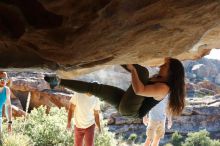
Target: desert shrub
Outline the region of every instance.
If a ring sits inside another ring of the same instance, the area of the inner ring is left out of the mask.
[[[175,146],[181,146],[182,142],[183,142],[183,138],[176,130],[176,132],[172,134],[171,141],[171,143]]]
[[[3,145],[6,146],[20,146],[18,145],[23,146],[33,146],[34,144],[30,137],[29,137],[26,135],[24,135],[20,133],[15,133],[17,134],[5,134],[3,137]]]
[[[220,146],[220,141],[218,140],[212,140],[211,142],[211,146]]]
[[[46,115],[46,108],[42,107],[37,108],[39,109],[34,109],[29,115],[25,121],[24,118],[20,118],[14,121],[13,128],[16,133],[21,132],[25,135],[27,135],[32,139],[36,146],[46,146],[65,145],[73,145],[73,132],[66,131],[67,112],[64,108],[60,109],[56,108],[51,108],[50,113]]]
[[[188,136],[186,139],[184,144],[182,145],[185,146],[219,146],[220,144],[220,142],[216,140],[211,140],[209,136],[209,132],[208,132],[205,130],[200,130],[202,131],[191,133],[190,133],[186,136]]]
[[[130,134],[129,138],[128,139],[128,140],[133,141],[135,141],[137,138],[137,134],[134,133]]]
[[[38,146],[72,146],[74,143],[74,137],[73,135],[74,131],[67,131],[66,129],[67,115],[67,111],[63,108],[59,109],[55,107],[50,109],[50,113],[46,115],[46,108],[41,106],[37,109],[32,110],[30,114],[24,120],[24,117],[20,118],[17,118],[17,119],[13,121],[13,132],[14,134],[10,136],[5,136],[4,142],[9,144],[5,145],[6,146],[17,146],[21,144],[23,145],[21,146],[33,146],[31,145]],[[95,146],[116,146],[116,142],[114,133],[109,132],[107,127],[104,127],[102,133],[98,134],[96,132]],[[4,135],[7,135],[6,125],[4,125]],[[17,145],[15,144],[20,143]]]
[[[113,133],[109,132],[107,127],[104,127],[102,130],[102,132],[100,134],[96,133],[95,140],[95,146],[116,146],[117,142],[115,138],[115,135]]]
[[[168,144],[165,144],[165,146],[174,146],[174,145],[170,143],[166,143]]]

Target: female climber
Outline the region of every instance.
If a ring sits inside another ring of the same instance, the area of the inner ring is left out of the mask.
[[[59,84],[60,85],[71,89],[77,92],[82,93],[89,93],[94,95],[104,101],[114,106],[118,110],[121,115],[129,117],[137,117],[141,118],[145,116],[153,107],[161,101],[168,95],[168,110],[169,114],[173,116],[180,115],[185,105],[185,80],[184,68],[182,64],[178,59],[172,58],[164,58],[165,63],[160,66],[160,70],[157,76],[149,78],[149,73],[146,68],[136,64],[134,65],[122,65],[125,69],[131,72],[132,81],[132,85],[125,91],[119,88],[113,86],[101,84],[75,80],[60,79],[56,76],[52,76],[46,75],[45,80],[49,83],[51,88],[53,88]]]

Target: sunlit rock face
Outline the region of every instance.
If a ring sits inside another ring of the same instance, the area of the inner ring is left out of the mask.
[[[211,48],[220,48],[220,3],[216,0],[207,1],[203,0],[198,1],[192,0],[177,1],[175,0],[140,0],[136,1],[132,0],[83,0],[79,1],[61,0],[1,0],[0,5],[0,68],[9,69],[15,68],[30,69],[51,69],[64,76],[75,75],[90,72],[92,67],[100,68],[104,65],[135,63],[140,63],[150,65],[157,65],[162,63],[162,58],[166,56],[176,57],[182,60],[189,59],[196,59],[208,53]]]
[[[8,72],[8,74],[10,78],[12,83],[10,87],[12,95],[11,97],[12,101],[12,104],[19,109],[22,110],[26,111],[30,111],[34,108],[38,108],[40,106],[46,106],[48,110],[53,106],[60,107],[58,108],[63,107],[68,108],[69,106],[69,101],[73,94],[73,92],[67,89],[62,87],[58,87],[57,86],[55,90],[50,90],[50,88],[48,84],[44,79],[44,75],[43,73],[31,72]],[[22,114],[12,114],[15,116],[19,116]],[[30,97],[30,101],[28,101],[29,99],[28,98]]]

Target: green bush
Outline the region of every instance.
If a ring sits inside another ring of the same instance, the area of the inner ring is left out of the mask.
[[[35,143],[36,146],[46,146],[65,145],[73,145],[73,132],[66,131],[67,112],[64,108],[60,109],[56,108],[51,108],[50,113],[46,115],[46,108],[44,107],[39,107],[38,109],[34,109],[29,115],[25,121],[24,118],[20,118],[14,121],[14,123],[13,128],[15,132],[20,132],[21,130],[24,135],[28,135]]]
[[[3,132],[5,136],[3,139],[4,144],[5,143],[9,143],[8,144],[4,146],[19,146],[17,145],[26,146],[33,146],[31,145],[38,146],[70,146],[74,145],[73,132],[69,131],[66,130],[67,118],[67,112],[64,108],[60,109],[56,108],[51,108],[50,113],[46,115],[46,108],[44,107],[39,107],[38,109],[34,109],[25,120],[23,116],[22,118],[17,118],[17,119],[13,121],[13,131],[14,135],[8,136],[6,131],[6,125],[4,125],[4,129]],[[114,146],[116,145],[116,141],[114,138],[114,134],[108,131],[108,128],[105,127],[100,135],[96,133],[95,146]]]
[[[137,138],[137,134],[133,133],[129,136],[128,140],[133,141],[135,141]]]
[[[220,142],[216,140],[211,140],[209,136],[209,132],[208,132],[205,130],[200,130],[202,131],[191,133],[190,133],[186,136],[188,136],[186,139],[184,144],[182,145],[185,146],[219,146],[220,144]]]
[[[15,134],[5,134],[3,138],[3,145],[6,146],[33,146],[34,144],[31,139],[31,138],[26,135],[20,134],[22,133],[19,133]]]
[[[208,132],[205,130],[200,130],[202,131],[190,133],[188,134],[186,140],[185,138],[185,143],[184,141],[183,143],[184,139],[179,133],[178,135],[178,132],[173,133],[171,140],[172,145],[175,146],[220,146],[220,141],[218,140],[212,140],[209,136],[209,132]],[[170,145],[170,143],[167,144]]]
[[[172,134],[171,141],[171,143],[175,146],[181,146],[182,142],[183,142],[183,138],[176,130],[176,132]]]
[[[113,133],[109,132],[107,127],[105,127],[100,134],[96,133],[95,146],[116,146],[116,142],[117,143],[115,139],[114,140],[115,135]]]
[[[218,140],[212,140],[211,142],[211,146],[220,146],[220,141]]]
[[[174,146],[174,145],[170,143],[166,143],[168,144],[165,144],[165,146]]]

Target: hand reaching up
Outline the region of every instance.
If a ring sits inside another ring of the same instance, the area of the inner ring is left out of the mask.
[[[128,64],[127,66],[127,70],[128,69],[131,71],[135,69],[135,68],[132,64]]]

